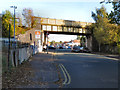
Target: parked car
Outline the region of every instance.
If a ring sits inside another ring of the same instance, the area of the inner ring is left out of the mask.
[[[63,49],[67,49],[65,48],[67,47],[63,46],[62,45]]]
[[[67,49],[71,49],[70,45],[69,47],[68,45]]]
[[[59,49],[60,46],[58,45],[57,44],[56,49]]]
[[[49,49],[56,49],[53,45],[49,45],[51,46],[48,46]]]
[[[85,48],[84,47],[83,52],[90,53],[91,51],[87,48]]]
[[[78,46],[74,46],[72,50],[72,52],[83,52],[83,47]]]
[[[43,47],[43,51],[46,51],[47,50],[47,46],[45,44]]]
[[[59,49],[63,49],[63,47],[61,46],[59,46]]]

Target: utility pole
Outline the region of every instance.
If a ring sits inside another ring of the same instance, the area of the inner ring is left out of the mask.
[[[15,40],[15,9],[17,9],[17,6],[11,6],[9,7],[14,8],[14,42]]]
[[[9,65],[10,57],[10,33],[11,25],[9,23],[9,40],[8,53],[8,70],[9,72],[10,63]]]
[[[47,55],[48,53],[48,34],[49,36],[48,32],[46,33],[47,37]]]
[[[15,42],[15,9],[17,9],[17,6],[10,6],[10,8],[14,8],[14,49],[13,53],[14,59],[14,65],[16,66],[15,54],[16,50],[15,52],[16,47],[17,42],[16,44]]]

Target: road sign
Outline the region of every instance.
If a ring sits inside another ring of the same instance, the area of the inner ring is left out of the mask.
[[[39,31],[35,31],[35,37],[36,39],[40,39],[40,36],[41,32]]]

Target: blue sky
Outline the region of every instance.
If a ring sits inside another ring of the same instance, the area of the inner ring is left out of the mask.
[[[17,6],[16,13],[17,14],[23,15],[22,14],[22,10],[25,8],[30,8],[34,11],[34,15],[36,16],[50,18],[63,19],[67,20],[71,20],[87,22],[94,22],[94,21],[91,16],[91,12],[94,11],[94,13],[96,8],[100,8],[102,4],[98,3],[102,0],[84,0],[84,3],[83,0],[54,0],[25,0],[3,0],[2,2],[1,0],[0,7],[0,13],[6,10],[10,10],[13,14],[13,8],[11,8],[9,7],[13,5]],[[110,4],[104,4],[104,5],[106,8],[109,14],[112,9],[112,5]]]
[[[80,21],[90,22],[94,22],[94,21],[91,16],[91,11],[92,11],[96,12],[95,11],[96,8],[100,8],[102,4],[99,4],[99,1],[101,0],[95,0],[97,1],[92,0],[90,0],[94,2],[88,2],[85,0],[85,2],[83,2],[80,0],[77,1],[79,2],[73,0],[72,2],[72,0],[68,2],[61,2],[58,0],[58,2],[57,2],[53,0],[51,2],[47,2],[47,1],[42,2],[42,0],[38,1],[39,0],[18,0],[14,1],[10,0],[3,0],[5,1],[1,1],[0,6],[0,12],[5,11],[6,9],[11,11],[12,13],[13,11],[13,9],[9,7],[13,5],[17,6],[17,8],[16,13],[19,14],[17,13],[21,14],[24,7],[25,8],[29,8],[33,9],[34,13],[35,16],[39,16],[52,18],[61,19],[73,20]],[[107,10],[109,13],[112,9],[112,5],[110,4],[104,4],[107,9]]]

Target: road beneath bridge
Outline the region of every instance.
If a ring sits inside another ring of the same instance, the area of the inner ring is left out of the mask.
[[[12,88],[102,88],[101,90],[105,90],[103,88],[114,88],[112,89],[109,90],[116,90],[115,88],[118,88],[118,59],[114,58],[107,57],[102,55],[98,55],[89,53],[74,53],[69,51],[71,50],[65,51],[67,50],[53,50],[48,54],[45,52],[39,53],[33,56],[29,61],[29,62],[24,63],[13,73],[12,74],[10,78],[12,80],[7,80],[5,76],[4,75],[3,82],[3,86],[6,87],[7,87],[7,85]],[[8,83],[8,81],[10,82],[12,83]]]
[[[55,54],[55,61],[59,66],[61,70],[62,76],[64,78],[64,82],[63,82],[65,89],[66,87],[69,88],[117,88],[118,86],[118,60],[113,58],[109,58],[104,56],[94,54],[86,53],[73,53],[65,52],[67,53],[61,52],[60,54],[59,52]]]

